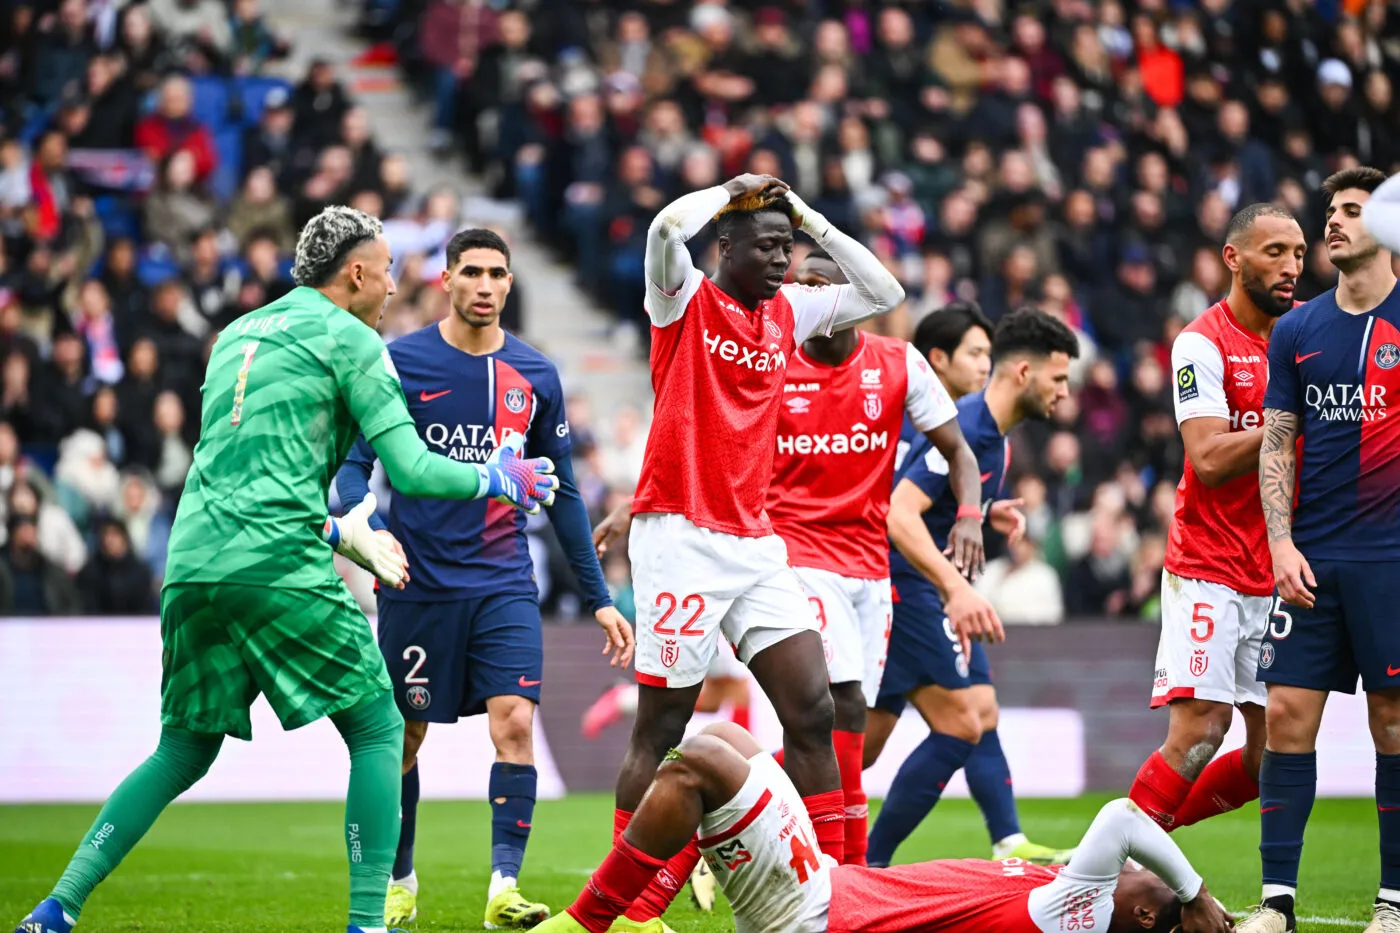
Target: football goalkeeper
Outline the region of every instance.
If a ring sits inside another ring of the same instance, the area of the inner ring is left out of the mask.
[[[335,205],[310,220],[298,240],[294,276],[299,286],[282,299],[237,319],[221,333],[212,351],[203,388],[202,429],[173,527],[161,605],[162,657],[162,732],[156,751],[123,781],[105,804],[50,896],[20,923],[16,933],[69,933],[92,890],[118,865],[168,804],[208,772],[226,735],[251,738],[250,704],[262,692],[287,730],[329,716],[348,746],[351,767],[344,823],[350,866],[349,933],[382,932],[385,894],[397,838],[403,722],[392,698],[386,668],[364,617],[333,568],[332,547],[366,565],[388,585],[400,585],[407,569],[393,539],[370,531],[364,506],[339,520],[326,520],[328,484],[360,433],[368,440],[396,488],[408,495],[466,499],[494,497],[531,511],[551,501],[556,482],[548,459],[523,460],[509,447],[484,466],[459,463],[429,452],[417,435],[388,353],[374,328],[393,289],[390,251],[378,219]]]

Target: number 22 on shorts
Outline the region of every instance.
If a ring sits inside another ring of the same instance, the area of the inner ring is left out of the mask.
[[[676,595],[667,592],[658,593],[655,604],[658,609],[664,608],[662,614],[653,627],[654,632],[665,637],[686,636],[702,636],[705,632],[695,627],[704,611],[706,602],[701,594],[689,594],[678,602]],[[689,618],[683,623],[679,630],[668,624],[671,617],[676,611],[678,604],[682,611],[693,611]]]

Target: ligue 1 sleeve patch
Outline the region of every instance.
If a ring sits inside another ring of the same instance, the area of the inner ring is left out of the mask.
[[[1177,370],[1176,379],[1179,402],[1185,402],[1197,398],[1199,394],[1194,364],[1188,364]]]

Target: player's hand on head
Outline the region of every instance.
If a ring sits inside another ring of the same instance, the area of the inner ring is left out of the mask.
[[[487,485],[486,497],[516,506],[529,514],[537,514],[542,506],[552,506],[559,479],[554,474],[554,463],[548,458],[526,458],[519,456],[525,439],[519,433],[509,435],[495,451],[482,468]]]
[[[630,501],[620,506],[602,520],[593,530],[593,541],[597,554],[601,558],[616,540],[626,534],[630,527],[631,521],[631,505]]]
[[[1197,895],[1192,901],[1183,905],[1179,929],[1184,933],[1225,933],[1234,927],[1233,921],[1216,898],[1209,894],[1203,883]]]
[[[772,189],[782,192],[788,191],[789,187],[785,182],[771,175],[746,173],[736,176],[723,185],[729,193],[732,201],[745,197],[759,194]]]
[[[1318,585],[1308,562],[1289,538],[1269,543],[1278,594],[1283,601],[1292,605],[1308,608],[1314,607],[1315,599],[1312,589]]]
[[[984,563],[984,546],[980,515],[978,518],[966,517],[957,520],[949,531],[948,545],[944,552],[963,576],[970,581],[975,580],[982,570]]]
[[[1007,500],[1000,500],[993,503],[989,510],[989,522],[995,531],[1005,536],[1010,544],[1015,544],[1025,535],[1027,520],[1020,507],[1024,505],[1024,498],[1016,498]]]
[[[968,584],[963,584],[948,595],[944,609],[954,633],[959,637],[965,655],[970,653],[972,640],[997,642],[1005,640],[1005,633],[1001,622],[991,604]]]
[[[614,607],[609,606],[595,611],[595,619],[605,632],[606,639],[602,654],[612,654],[609,666],[625,668],[629,666],[633,656],[635,643],[632,628],[622,614]]]

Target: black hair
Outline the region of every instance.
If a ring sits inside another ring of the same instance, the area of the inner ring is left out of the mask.
[[[1387,179],[1385,173],[1375,168],[1367,166],[1358,166],[1333,173],[1322,183],[1322,191],[1329,199],[1341,190],[1358,189],[1371,194]]]
[[[815,246],[805,256],[804,261],[809,260],[822,260],[831,262],[835,262],[828,252],[819,246]]]
[[[716,215],[717,234],[721,237],[728,238],[738,233],[741,227],[746,228],[758,214],[769,212],[781,213],[790,220],[792,216],[792,205],[782,194],[775,194],[771,190],[746,196],[736,201],[732,201]]]
[[[1252,229],[1254,224],[1260,217],[1271,216],[1292,220],[1296,220],[1293,214],[1285,208],[1270,202],[1255,202],[1237,211],[1230,220],[1226,234],[1226,241],[1236,246]]]
[[[981,327],[991,340],[995,328],[990,320],[981,310],[977,303],[972,301],[955,301],[936,311],[929,314],[917,325],[912,342],[922,357],[927,359],[933,349],[940,349],[951,358],[969,330],[974,327]]]
[[[1008,356],[1019,354],[1027,354],[1039,357],[1047,357],[1056,352],[1063,352],[1073,359],[1079,356],[1079,343],[1073,332],[1060,320],[1034,307],[1024,307],[1007,315],[998,325],[992,338],[992,354],[994,363]]]
[[[469,228],[458,232],[451,238],[446,248],[446,264],[449,269],[455,267],[462,253],[472,249],[486,249],[501,252],[509,269],[511,259],[509,247],[501,236],[493,231],[483,228]]]

